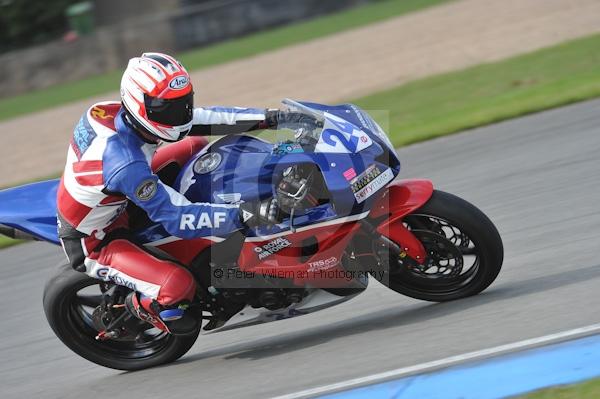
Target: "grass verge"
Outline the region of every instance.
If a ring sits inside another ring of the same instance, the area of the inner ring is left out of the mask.
[[[16,240],[0,235],[0,249],[4,248],[24,242],[23,240]]]
[[[368,110],[389,110],[389,133],[395,145],[403,145],[432,138],[550,108],[595,97],[600,95],[600,35],[594,35],[495,63],[485,64],[459,71],[418,80],[393,89],[351,101]]]
[[[180,61],[190,70],[198,69],[243,58],[336,33],[394,17],[452,0],[379,0],[372,3],[330,15],[316,18],[311,20],[273,29],[203,48],[179,54]],[[52,87],[0,100],[0,121],[28,113],[34,112],[92,96],[118,90],[122,70]]]
[[[578,384],[541,390],[525,395],[519,397],[519,399],[595,399],[600,398],[600,379],[596,379]]]

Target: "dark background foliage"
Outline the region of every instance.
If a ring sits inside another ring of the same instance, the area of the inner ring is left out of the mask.
[[[70,29],[65,14],[66,8],[79,0],[0,0],[0,53],[47,41],[60,36]]]

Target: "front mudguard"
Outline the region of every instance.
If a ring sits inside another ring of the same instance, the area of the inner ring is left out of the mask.
[[[430,180],[420,179],[415,179],[411,180],[405,180],[395,181],[390,184],[382,195],[375,203],[369,215],[370,219],[380,222],[376,226],[377,232],[395,242],[402,249],[401,256],[408,256],[419,263],[423,263],[426,257],[426,252],[422,244],[403,224],[403,218],[423,206],[431,197],[433,193],[433,185]],[[381,218],[387,216],[386,219]]]

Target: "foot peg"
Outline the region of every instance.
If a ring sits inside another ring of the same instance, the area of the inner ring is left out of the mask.
[[[160,310],[158,303],[147,297],[138,298],[137,292],[131,292],[127,297],[125,301],[126,307],[129,312],[139,319],[145,321],[162,330],[175,335],[185,335],[193,333],[200,328],[201,322],[183,308],[180,307]]]

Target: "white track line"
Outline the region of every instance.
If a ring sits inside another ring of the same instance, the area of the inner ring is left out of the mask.
[[[538,346],[563,341],[568,339],[600,332],[600,323],[579,328],[499,346],[454,356],[413,366],[405,367],[331,384],[313,388],[272,398],[273,399],[292,399],[303,398],[326,394],[350,388],[382,381],[389,379],[402,377],[413,374],[420,373],[454,365],[471,360],[475,360],[514,351],[527,349]]]

